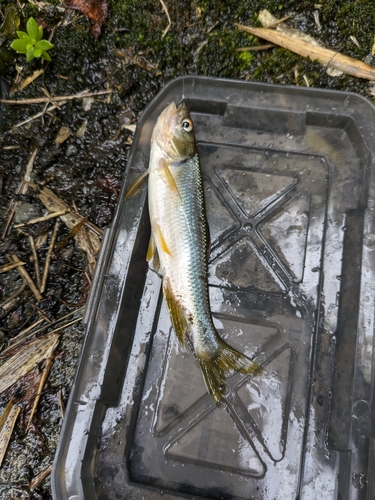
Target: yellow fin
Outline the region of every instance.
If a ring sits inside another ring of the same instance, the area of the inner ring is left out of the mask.
[[[171,253],[166,242],[159,226],[155,223],[153,229],[155,237],[158,241],[160,245],[161,250],[165,253],[171,256]]]
[[[223,400],[223,391],[226,371],[234,370],[246,374],[257,374],[262,371],[261,366],[252,361],[246,356],[242,354],[227,344],[218,336],[216,349],[212,355],[208,352],[200,352],[196,349],[196,354],[199,361],[205,382],[208,391],[215,403],[218,404]]]
[[[188,329],[188,325],[185,317],[183,308],[179,305],[174,296],[167,281],[163,279],[163,292],[170,315],[173,328],[182,347],[185,345],[185,337]]]
[[[144,172],[138,177],[135,180],[131,185],[128,190],[125,196],[126,200],[127,199],[136,194],[139,190],[140,186],[149,173],[149,169],[148,169]]]
[[[158,253],[154,240],[152,232],[151,234],[147,251],[146,258],[147,262],[150,262],[153,258],[152,268],[158,273],[160,269],[160,262]]]
[[[176,192],[179,196],[181,198],[179,191],[174,178],[171,172],[167,162],[163,157],[159,161],[160,172],[163,176],[166,182],[172,191]]]
[[[151,234],[147,251],[146,257],[146,261],[149,262],[152,258],[154,256],[155,250],[155,245],[152,233]]]

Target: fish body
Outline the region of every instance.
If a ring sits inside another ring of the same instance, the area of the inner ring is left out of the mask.
[[[221,402],[223,385],[226,373],[232,369],[247,373],[256,372],[259,367],[248,358],[231,347],[220,338],[213,324],[209,303],[208,282],[208,267],[209,235],[205,211],[202,175],[194,135],[192,122],[185,105],[172,103],[160,115],[155,125],[151,141],[148,187],[148,198],[151,227],[151,236],[148,254],[148,261],[153,257],[163,280],[163,292],[174,329],[181,344],[191,346],[200,364],[208,391],[216,403]]]

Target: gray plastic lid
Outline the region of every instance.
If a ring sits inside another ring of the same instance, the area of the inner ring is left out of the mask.
[[[192,498],[215,499],[375,499],[374,360],[375,261],[374,199],[375,109],[369,101],[355,94],[188,76],[173,81],[154,99],[139,121],[114,222],[101,254],[88,310],[87,332],[53,468],[53,493],[55,500]],[[212,243],[209,271],[211,309],[216,327],[225,340],[266,367],[265,374],[252,378],[236,374],[228,380],[225,410],[215,406],[206,391],[200,371],[192,352],[180,353],[161,294],[161,279],[148,268],[145,258],[150,233],[146,187],[129,201],[124,198],[127,187],[148,165],[151,132],[161,110],[170,102],[184,98],[192,112],[204,179],[207,213]]]

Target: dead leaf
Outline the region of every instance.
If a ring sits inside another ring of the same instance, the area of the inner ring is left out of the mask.
[[[308,57],[313,61],[317,60],[327,67],[331,67],[353,76],[370,80],[375,80],[375,68],[359,60],[343,55],[338,52],[318,46],[304,40],[298,39],[293,36],[272,29],[251,27],[235,24],[237,28],[241,30],[280,46],[304,57]]]
[[[49,334],[42,337],[40,337],[26,344],[18,349],[13,356],[0,366],[0,394],[10,387],[30,371],[43,360],[49,357],[59,342],[59,334]]]
[[[106,18],[108,13],[108,4],[106,0],[63,0],[64,5],[69,8],[75,9],[80,11],[92,21],[91,27],[91,31],[93,36],[96,41],[100,34],[102,25]]]
[[[13,432],[14,426],[17,419],[20,411],[20,407],[14,405],[12,399],[8,404],[0,418],[0,468],[6,453],[11,436]]]

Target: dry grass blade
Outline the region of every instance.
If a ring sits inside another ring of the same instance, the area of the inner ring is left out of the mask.
[[[363,62],[323,47],[317,46],[303,40],[297,39],[294,37],[281,32],[265,28],[256,28],[235,24],[239,29],[247,32],[253,35],[266,40],[298,54],[304,57],[309,57],[312,61],[317,60],[327,67],[331,67],[353,76],[370,80],[375,80],[375,68]]]
[[[45,290],[48,274],[52,253],[55,243],[57,235],[59,225],[59,221],[57,220],[55,224],[51,239],[46,258],[45,268],[44,269],[41,288],[41,292],[42,294]]]
[[[19,348],[16,353],[0,366],[0,394],[13,385],[42,361],[48,358],[55,349],[59,342],[59,335],[55,333],[50,333],[26,344]]]
[[[74,95],[62,96],[55,96],[57,97],[50,96],[43,98],[38,98],[19,100],[12,100],[0,99],[0,103],[11,105],[39,104],[53,102],[58,102],[71,100],[80,99],[88,97],[93,97],[102,95],[106,95],[112,92],[112,90],[103,91],[94,93],[90,93],[84,92]]]
[[[40,191],[38,196],[47,209],[51,212],[64,211],[69,212],[70,208],[69,205],[53,193],[50,189],[43,187]],[[70,230],[80,223],[85,221],[85,218],[80,214],[71,212],[61,216],[61,219]],[[92,229],[93,224],[87,224],[88,232],[92,248],[95,254],[99,253],[101,242],[98,233],[101,232],[99,228]],[[82,227],[74,236],[77,243],[81,248],[87,252],[87,241]]]
[[[12,264],[6,264],[2,266],[0,266],[0,274],[3,273],[7,272],[15,268],[25,265],[25,262],[19,261],[21,262],[10,263]]]
[[[20,411],[20,407],[14,406],[12,399],[8,404],[2,415],[0,419],[0,468],[5,456],[12,433],[17,419]]]
[[[33,293],[38,301],[42,300],[42,296],[36,286],[26,269],[25,270],[24,266],[20,266],[16,268],[18,269],[17,270],[22,277],[27,283]],[[12,256],[8,256],[9,260],[13,263],[19,263],[21,262],[17,255],[10,255]]]

